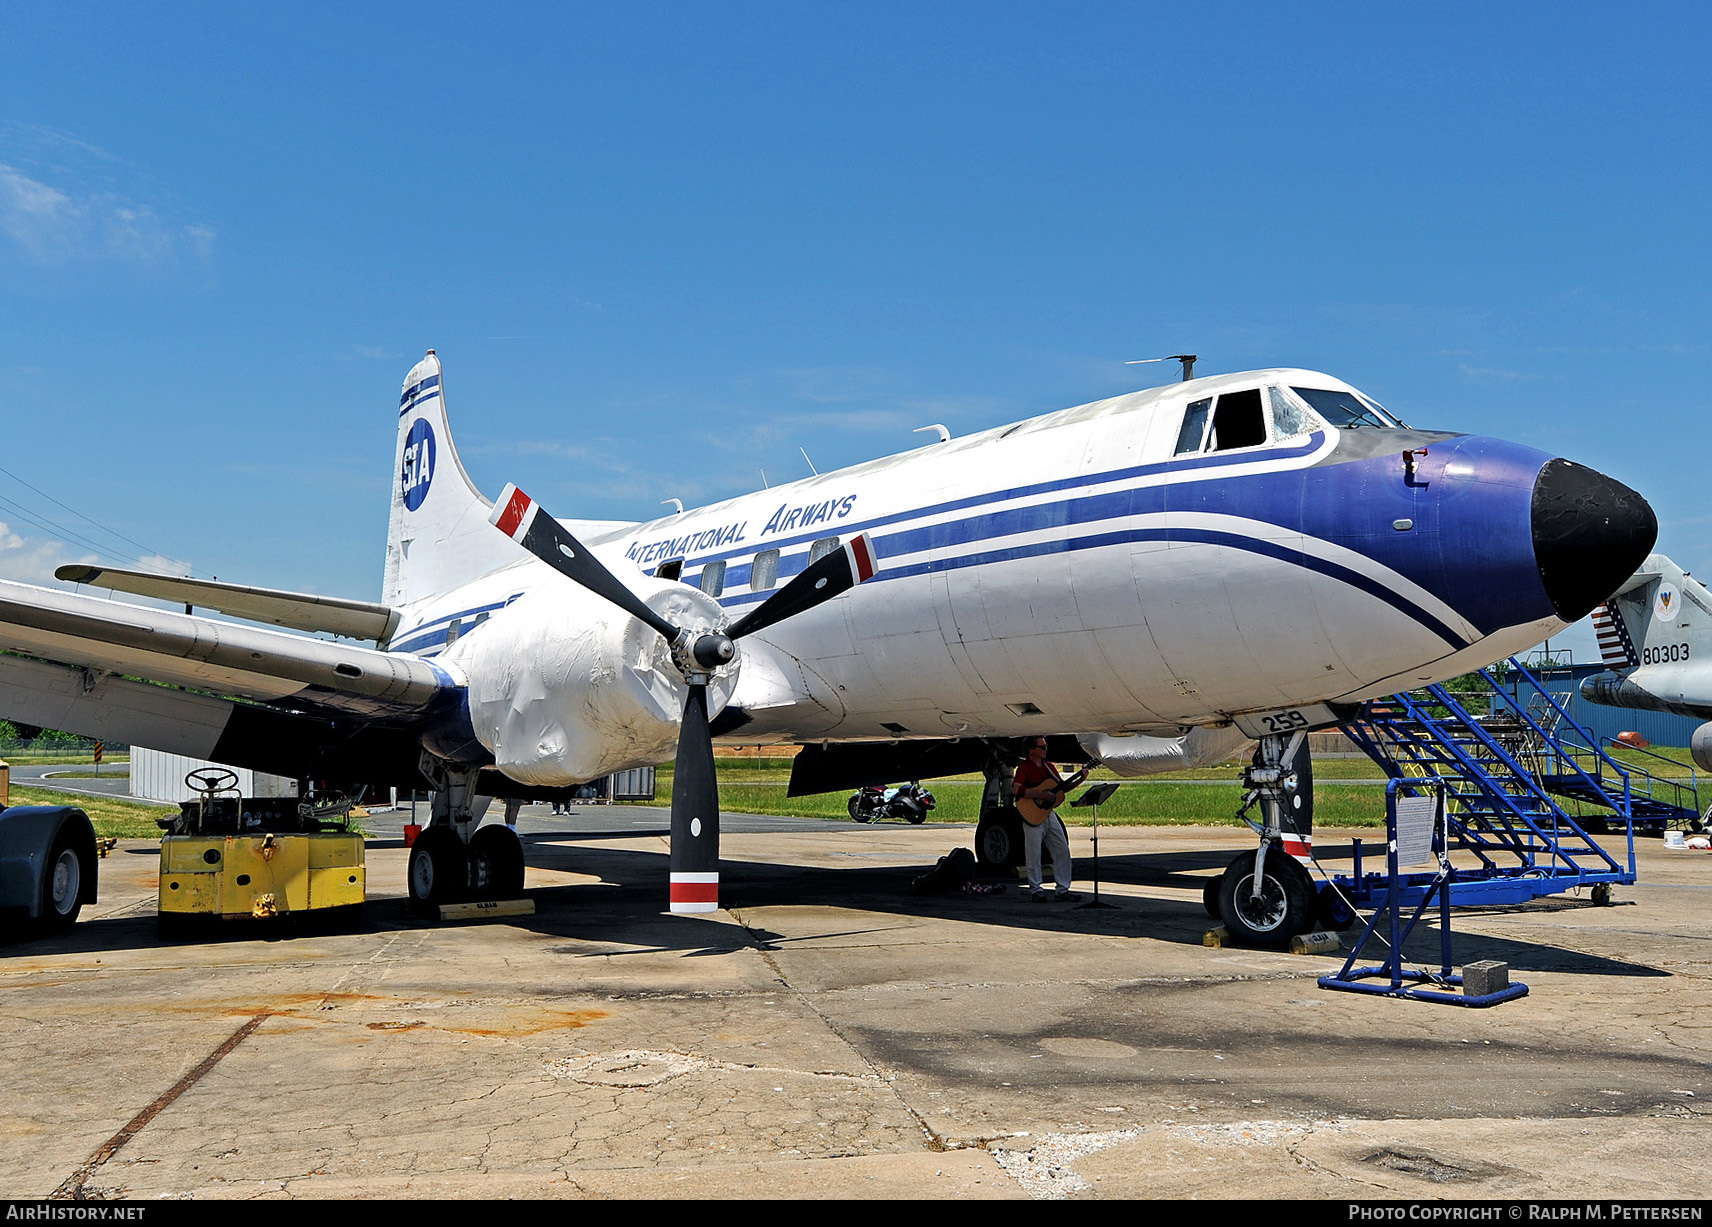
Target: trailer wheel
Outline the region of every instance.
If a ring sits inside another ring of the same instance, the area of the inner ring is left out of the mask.
[[[493,825],[478,829],[469,844],[469,885],[472,896],[479,899],[513,898],[522,892],[525,866],[520,840],[512,829],[506,826]]]
[[[464,845],[455,832],[446,827],[432,827],[421,832],[412,848],[408,870],[409,894],[413,904],[428,907],[458,900],[465,892],[468,879],[468,858]]]
[[[1253,889],[1255,852],[1243,853],[1231,862],[1220,879],[1219,900],[1221,918],[1232,935],[1245,944],[1274,949],[1286,948],[1291,937],[1310,930],[1314,926],[1316,901],[1313,882],[1300,864],[1276,847],[1268,851],[1261,894],[1256,899]]]
[[[1316,915],[1323,928],[1336,932],[1343,932],[1353,927],[1359,918],[1355,909],[1333,884],[1328,882],[1320,887],[1317,894]]]
[[[88,871],[83,854],[71,830],[62,828],[55,838],[50,851],[43,880],[43,890],[40,909],[40,919],[43,927],[50,930],[70,929],[81,912],[84,876]]]

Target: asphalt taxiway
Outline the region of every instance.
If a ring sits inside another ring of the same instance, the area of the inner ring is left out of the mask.
[[[0,945],[7,1060],[0,1065],[0,1194],[12,1197],[258,1198],[652,1196],[1679,1198],[1704,1196],[1712,1010],[1712,857],[1641,842],[1641,880],[1604,908],[1576,895],[1457,914],[1457,959],[1502,958],[1531,995],[1485,1011],[1324,992],[1314,982],[1340,959],[1204,947],[1201,885],[1253,837],[1225,828],[1102,829],[1103,911],[1000,895],[911,896],[908,884],[971,830],[730,817],[724,823],[722,911],[704,919],[665,915],[665,812],[588,806],[560,818],[532,806],[522,818],[534,915],[466,924],[431,923],[406,912],[400,814],[370,818],[369,905],[357,932],[237,928],[219,940],[157,941],[155,847],[127,841],[101,864],[101,900],[70,933]],[[1088,831],[1073,831],[1079,890],[1091,888]],[[1320,832],[1321,856],[1334,858],[1351,833]]]

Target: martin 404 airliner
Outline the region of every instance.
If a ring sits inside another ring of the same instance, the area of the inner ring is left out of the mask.
[[[1362,700],[1456,675],[1526,648],[1589,613],[1647,557],[1657,522],[1640,495],[1591,469],[1495,438],[1412,429],[1345,382],[1310,370],[1274,369],[1202,378],[1083,405],[643,523],[559,521],[513,486],[491,502],[470,482],[451,441],[441,363],[431,351],[404,380],[382,602],[348,601],[94,567],[62,568],[58,577],[273,625],[256,627],[7,582],[0,593],[0,716],[338,786],[432,787],[433,819],[412,852],[410,891],[421,900],[521,887],[522,851],[502,824],[477,828],[489,797],[531,798],[675,755],[669,900],[674,912],[718,907],[718,805],[712,742],[805,744],[792,785],[799,793],[909,778],[925,763],[988,772],[996,796],[1010,739],[1047,733],[1128,775],[1218,761],[1251,737],[1260,743],[1247,775],[1267,817],[1258,847],[1227,870],[1219,905],[1234,931],[1264,940],[1308,927],[1298,883],[1311,838],[1302,733],[1345,720]],[[292,634],[275,626],[376,642],[373,648]],[[1005,832],[986,820],[978,841]]]

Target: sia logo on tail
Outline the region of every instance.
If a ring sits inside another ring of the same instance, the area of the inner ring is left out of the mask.
[[[430,485],[435,463],[436,445],[433,431],[426,420],[418,420],[412,426],[405,440],[401,470],[401,487],[406,508],[414,512],[424,501]]]

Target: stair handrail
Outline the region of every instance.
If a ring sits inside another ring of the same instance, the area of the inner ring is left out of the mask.
[[[1533,838],[1548,847],[1553,843],[1510,793],[1505,791],[1456,740],[1435,737],[1434,743],[1484,795],[1510,813]],[[1532,778],[1459,701],[1441,686],[1423,687],[1432,704],[1440,706],[1490,752],[1494,753],[1519,778]],[[1519,829],[1499,827],[1485,830],[1484,835],[1505,847],[1526,866],[1532,866],[1540,848],[1523,839]],[[1399,694],[1414,718],[1429,725],[1441,721],[1423,710],[1428,704],[1411,693]],[[1561,813],[1554,804],[1547,799],[1546,803]],[[1466,825],[1457,819],[1458,827]]]
[[[1690,770],[1690,784],[1685,786],[1680,783],[1679,779],[1655,774],[1637,765],[1634,770],[1648,781],[1647,796],[1652,799],[1653,794],[1651,785],[1655,783],[1667,785],[1673,788],[1679,798],[1682,791],[1689,791],[1695,800],[1693,808],[1698,814],[1700,809],[1698,798],[1698,777],[1692,757],[1687,765]],[[1604,744],[1645,755],[1676,767],[1686,765],[1645,747],[1633,745],[1608,736],[1601,739]],[[1678,805],[1677,808],[1689,808]]]
[[[1629,770],[1605,752],[1592,732],[1573,718],[1567,710],[1516,657],[1511,657],[1507,663],[1559,713],[1561,718],[1583,738],[1595,756],[1621,778],[1623,786],[1622,806],[1618,812],[1622,815],[1627,835],[1628,872],[1634,873],[1636,869],[1634,844],[1633,797]],[[1611,794],[1601,781],[1588,774],[1575,757],[1562,751],[1561,734],[1554,737],[1545,734],[1525,711],[1521,715],[1557,748],[1559,754],[1587,784],[1609,798]],[[1616,862],[1602,848],[1583,833],[1584,840],[1617,868]],[[1487,669],[1481,672],[1496,691],[1500,687]],[[1520,712],[1521,706],[1512,693],[1512,700]],[[1553,806],[1558,812],[1564,813],[1554,802]]]
[[[1538,779],[1519,762],[1440,685],[1427,687],[1437,702],[1456,713],[1457,717],[1491,753],[1520,779]],[[1578,822],[1545,793],[1541,786],[1542,798],[1554,814],[1579,835],[1585,845],[1608,863],[1613,871],[1621,869],[1617,861],[1591,838]],[[1536,835],[1552,848],[1554,856],[1561,856],[1576,868],[1577,873],[1586,872],[1569,859],[1570,854],[1562,850],[1557,840],[1548,837],[1528,813],[1512,803],[1510,807]],[[1604,792],[1603,788],[1570,757],[1570,763],[1589,785]],[[1623,813],[1626,819],[1631,813],[1627,774],[1623,772],[1625,789]],[[1524,712],[1518,713],[1537,732],[1546,736],[1536,723]],[[1496,684],[1489,673],[1481,669],[1482,676],[1497,690]],[[1631,860],[1633,835],[1632,821],[1627,824],[1630,832]],[[1512,663],[1526,675],[1525,670],[1512,658]]]

